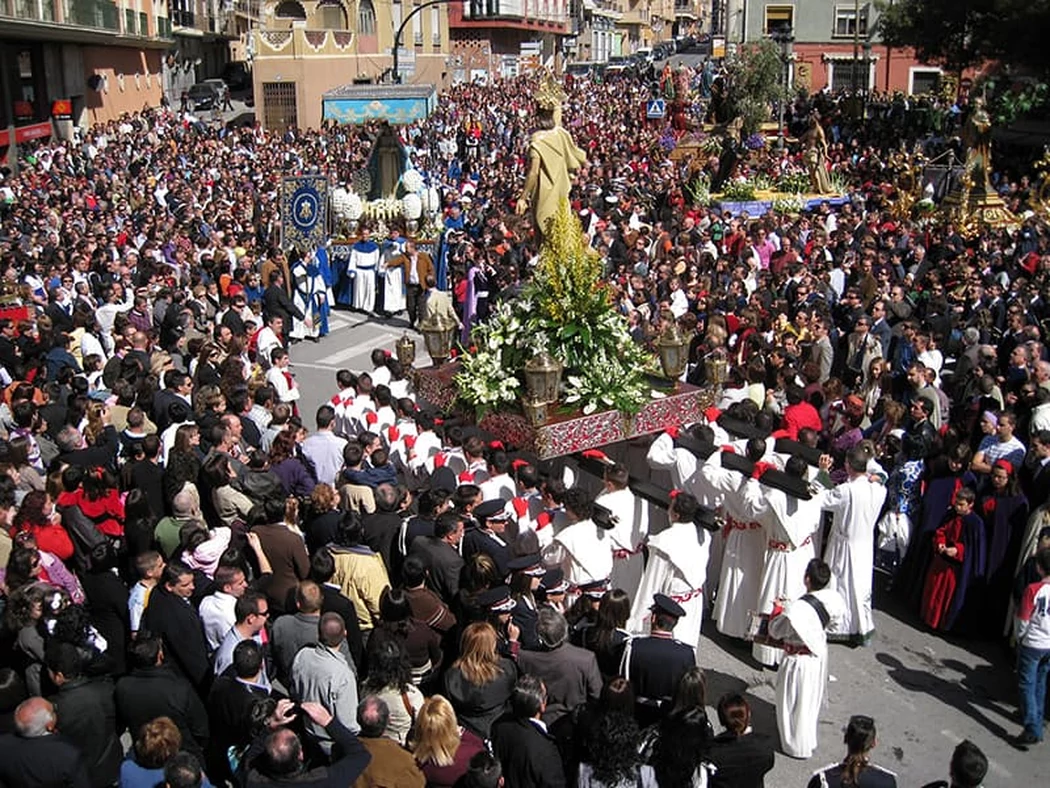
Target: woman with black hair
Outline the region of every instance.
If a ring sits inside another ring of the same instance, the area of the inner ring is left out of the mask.
[[[855,714],[850,719],[845,732],[844,741],[847,747],[847,755],[841,763],[827,767],[815,773],[806,788],[897,788],[896,774],[869,762],[870,753],[877,744],[877,738],[874,720],[870,717]]]
[[[619,712],[609,712],[599,718],[591,730],[587,741],[588,759],[580,763],[577,782],[578,788],[628,788],[632,786],[655,788],[656,780],[653,767],[642,763],[638,748],[640,733],[637,723],[630,714]]]
[[[772,770],[775,760],[775,741],[767,734],[754,732],[751,725],[751,708],[744,696],[736,693],[730,693],[723,696],[718,703],[718,720],[725,730],[713,739],[708,754],[708,760],[716,768],[709,781],[709,788],[763,788],[765,774]]]
[[[621,663],[625,646],[630,636],[626,628],[631,610],[631,600],[627,593],[621,589],[612,589],[602,597],[599,603],[594,625],[583,629],[581,633],[582,646],[595,653],[599,668],[605,681],[620,674]]]
[[[696,708],[691,708],[670,714],[659,723],[659,735],[653,751],[652,763],[659,788],[695,788],[706,785],[711,770],[706,760],[706,754],[711,742],[710,725],[705,712]]]
[[[383,735],[405,746],[417,712],[425,700],[423,695],[413,683],[404,650],[398,640],[386,639],[373,648],[373,639],[378,634],[378,630],[368,642],[368,674],[362,688],[362,695],[372,695],[384,701],[389,709],[389,718]]]
[[[439,634],[424,623],[412,618],[408,597],[403,589],[386,587],[381,594],[379,604],[380,620],[376,625],[370,638],[366,652],[366,665],[371,665],[371,657],[375,650],[386,642],[392,640],[397,642],[402,650],[410,670],[412,684],[419,685],[425,677],[440,669],[442,660],[441,638]]]

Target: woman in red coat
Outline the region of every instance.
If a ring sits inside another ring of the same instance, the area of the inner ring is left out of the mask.
[[[47,493],[42,491],[30,491],[25,497],[14,519],[10,532],[12,538],[22,532],[28,532],[34,536],[40,549],[53,554],[63,561],[67,561],[74,555],[74,546],[67,531],[61,524],[61,518],[55,510],[53,501]]]

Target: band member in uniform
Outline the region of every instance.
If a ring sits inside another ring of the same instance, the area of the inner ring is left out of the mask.
[[[856,715],[851,717],[845,731],[844,742],[847,747],[847,755],[841,763],[831,765],[814,773],[806,788],[844,788],[844,786],[863,786],[863,788],[897,788],[896,774],[868,761],[870,754],[877,744],[877,735],[874,721],[871,717]]]
[[[651,630],[650,636],[630,639],[625,649],[621,670],[622,676],[631,682],[636,698],[638,723],[642,726],[655,723],[662,715],[661,705],[672,698],[679,681],[686,671],[697,664],[695,647],[674,639],[673,631],[679,620],[685,616],[685,609],[665,594],[658,593],[653,596]]]
[[[567,611],[565,600],[570,584],[565,580],[563,571],[559,568],[554,568],[547,571],[541,580],[539,588],[540,603],[551,607],[564,615]]]
[[[542,579],[546,572],[539,552],[512,558],[508,563],[508,569],[512,574],[510,582],[511,590],[515,603],[512,618],[521,631],[521,642],[524,649],[535,649],[540,647],[536,627],[539,604],[536,595]]]
[[[481,592],[475,597],[475,602],[479,610],[486,614],[486,619],[496,631],[498,636],[497,650],[501,655],[515,658],[520,648],[519,629],[512,619],[512,612],[515,606],[515,602],[508,587],[504,585],[499,585]]]
[[[476,524],[465,533],[462,546],[462,555],[466,559],[475,554],[481,552],[490,556],[495,564],[500,578],[505,578],[510,571],[507,563],[511,560],[512,552],[510,546],[503,540],[503,533],[510,518],[503,500],[483,501],[471,511]]]

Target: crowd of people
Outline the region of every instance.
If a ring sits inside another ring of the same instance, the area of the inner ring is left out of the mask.
[[[339,371],[331,401],[304,415],[288,356],[294,340],[319,337],[326,308],[369,304],[316,299],[318,250],[288,254],[280,246],[280,176],[318,170],[346,183],[366,164],[376,128],[214,129],[159,109],[88,130],[77,140],[32,143],[0,184],[0,270],[10,317],[0,318],[0,556],[5,623],[0,670],[0,783],[30,786],[350,785],[467,786],[759,786],[774,764],[777,736],[754,728],[746,695],[708,698],[699,646],[705,616],[727,637],[752,640],[755,661],[776,669],[779,751],[803,759],[815,751],[831,641],[868,642],[873,634],[872,583],[878,565],[927,629],[1016,642],[1025,747],[1041,741],[1050,653],[1050,486],[1050,371],[1044,326],[1050,310],[1048,227],[1036,217],[968,239],[951,222],[911,220],[890,214],[895,185],[887,151],[856,122],[829,111],[829,166],[850,184],[844,206],[752,217],[690,203],[688,163],[671,160],[668,129],[644,118],[650,84],[626,78],[569,85],[564,124],[588,155],[572,189],[572,206],[604,262],[609,292],[641,344],[671,318],[692,338],[688,381],[705,384],[712,357],[727,361],[721,400],[700,421],[656,436],[646,458],[673,483],[665,521],[632,487],[626,466],[596,452],[602,491],[594,496],[574,463],[536,461],[417,401],[407,369],[378,349],[369,370]],[[526,166],[534,81],[524,78],[448,89],[431,117],[399,130],[412,164],[442,191],[450,304],[433,265],[392,225],[386,263],[401,266],[409,298],[387,300],[384,312],[449,310],[468,335],[495,300],[513,298],[538,250],[526,221],[512,215]],[[875,722],[855,715],[846,729],[844,762],[815,776],[819,785],[895,785],[893,775],[871,764]],[[978,788],[988,760],[966,741],[952,757],[952,786]],[[789,150],[742,166],[804,173],[800,151]],[[996,179],[1011,207],[1025,210],[1028,181]]]

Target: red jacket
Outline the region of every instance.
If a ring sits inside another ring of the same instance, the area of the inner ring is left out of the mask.
[[[799,430],[806,427],[812,428],[819,433],[823,427],[819,413],[815,407],[806,401],[793,405],[788,405],[785,409],[783,419],[782,429],[775,433],[775,437],[785,436],[793,440],[798,440]]]

